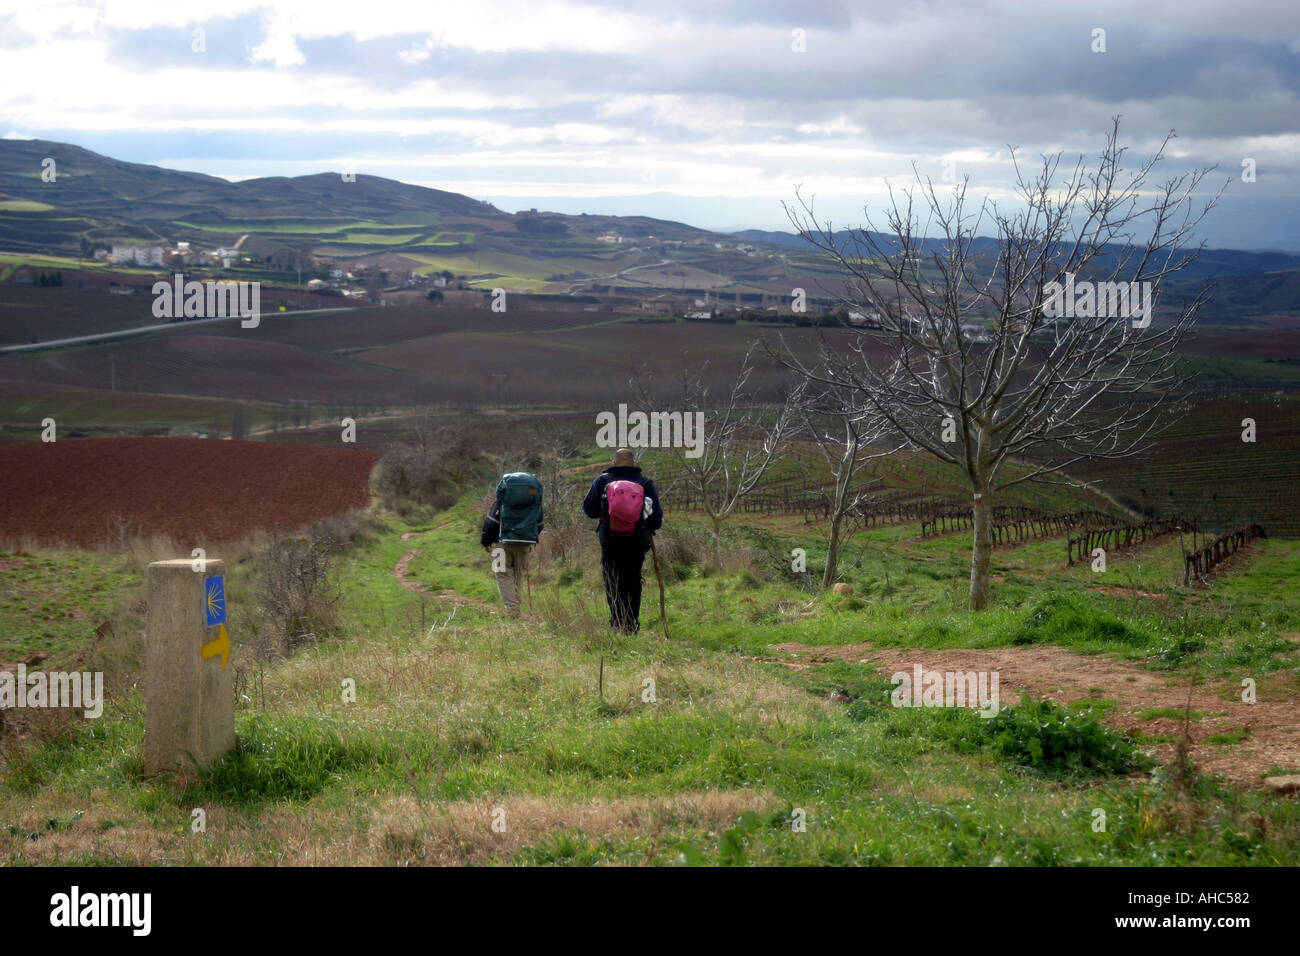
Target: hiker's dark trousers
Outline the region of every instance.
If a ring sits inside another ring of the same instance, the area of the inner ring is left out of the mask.
[[[610,536],[602,536],[602,566],[607,600],[610,610],[610,626],[620,630],[631,632],[639,630],[639,616],[642,588],[642,570],[646,549],[640,535],[623,540]]]

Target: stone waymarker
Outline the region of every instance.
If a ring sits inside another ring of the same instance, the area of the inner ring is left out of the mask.
[[[224,562],[213,558],[200,563],[185,558],[150,563],[148,570],[148,611],[146,625],[146,672],[144,758],[145,772],[175,770],[192,771],[195,762],[205,767],[231,749],[235,744],[233,673],[228,667],[230,647],[225,621]]]

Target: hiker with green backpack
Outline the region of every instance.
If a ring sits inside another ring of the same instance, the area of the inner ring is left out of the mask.
[[[534,475],[522,471],[504,474],[497,485],[495,499],[482,524],[480,540],[483,547],[489,551],[500,594],[508,613],[513,617],[520,617],[523,582],[529,551],[537,543],[543,527],[543,485]]]

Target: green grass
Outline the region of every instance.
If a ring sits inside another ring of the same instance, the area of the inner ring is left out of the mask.
[[[343,242],[356,244],[377,245],[402,245],[410,242],[418,237],[419,233],[405,233],[392,235],[369,232],[355,232],[349,231],[344,238],[331,239],[332,242]]]
[[[229,399],[123,391],[110,392],[78,386],[28,386],[19,395],[13,389],[5,404],[5,420],[13,440],[37,441],[40,430],[39,421],[48,416],[62,422],[75,422],[78,430],[98,438],[121,434],[122,427],[128,427],[138,434],[162,434],[189,430],[207,433],[218,422],[224,435],[229,432],[236,403]],[[267,404],[245,403],[245,422],[250,429],[272,423],[273,406]]]
[[[1186,711],[1175,708],[1151,708],[1141,712],[1140,719],[1146,721],[1160,719],[1189,720],[1195,722],[1202,720],[1205,715],[1195,710]]]
[[[1000,713],[985,723],[977,724],[971,736],[976,740],[986,739],[1000,756],[1055,778],[1076,779],[1122,774],[1154,766],[1154,761],[1142,757],[1130,741],[1103,726],[1095,714],[1062,708],[1047,700],[1024,699],[1017,705],[1003,708]]]
[[[18,265],[75,269],[97,268],[101,269],[106,267],[107,263],[66,257],[36,254],[14,253],[6,253],[0,252],[0,262]],[[146,272],[149,270],[126,269],[113,270],[127,272]]]
[[[329,236],[353,231],[362,232],[366,229],[400,227],[422,227],[431,224],[420,222],[389,223],[373,220],[273,220],[264,222],[227,223],[219,226],[210,224],[199,224],[183,221],[175,221],[176,225],[196,230],[221,233],[310,234]]]
[[[1212,745],[1223,746],[1239,743],[1247,739],[1252,734],[1249,728],[1241,727],[1223,733],[1211,735],[1205,738],[1205,742]]]
[[[414,251],[427,247],[422,245],[402,250],[400,254],[424,264],[416,272],[424,275],[448,269],[459,275],[493,274],[500,277],[476,283],[481,287],[509,286],[539,291],[552,291],[558,288],[567,288],[568,283],[550,283],[547,278],[556,273],[568,274],[579,271],[589,274],[608,275],[637,264],[644,259],[644,254],[613,253],[603,257],[587,256],[547,256],[543,258],[486,250],[441,255]]]
[[[403,255],[425,264],[428,268],[415,270],[421,274],[437,272],[448,269],[460,275],[470,275],[484,273],[494,273],[507,277],[542,279],[556,271],[567,271],[547,261],[534,260],[525,256],[487,251],[471,252],[448,255],[436,255],[404,251]]]
[[[473,232],[453,231],[440,231],[416,245],[421,246],[446,246],[470,243],[474,241],[475,236]]]
[[[5,275],[10,275],[18,266],[28,266],[45,269],[90,270],[100,270],[111,274],[154,275],[158,271],[153,269],[129,267],[110,263],[76,258],[38,254],[16,253],[0,253],[0,263],[9,267]]]
[[[1269,363],[1260,359],[1232,356],[1205,357],[1201,356],[1188,356],[1186,360],[1189,371],[1203,381],[1230,383],[1233,387],[1294,386],[1300,379],[1300,366],[1277,363]]]
[[[668,569],[670,641],[663,640],[650,571],[640,635],[610,636],[592,552],[534,568],[530,618],[504,620],[478,536],[480,486],[453,508],[408,522],[386,512],[341,558],[339,619],[335,631],[286,659],[258,664],[249,647],[258,620],[250,563],[237,557],[227,569],[236,674],[238,748],[187,786],[142,775],[142,691],[124,676],[113,685],[103,718],[72,723],[65,735],[31,747],[0,781],[0,860],[10,863],[446,863],[729,865],[1295,865],[1300,862],[1300,806],[1197,778],[1188,792],[1151,767],[1140,747],[1104,723],[1117,704],[1098,696],[1064,707],[1026,698],[988,721],[965,709],[890,707],[890,681],[871,665],[842,661],[796,670],[764,660],[772,643],[950,648],[1054,644],[1083,653],[1105,653],[1182,673],[1234,672],[1238,659],[1280,679],[1296,666],[1293,631],[1300,597],[1275,585],[1300,554],[1300,544],[1277,541],[1234,574],[1235,588],[1194,593],[1169,580],[1170,566],[1158,548],[1131,569],[1134,591],[1103,594],[1090,570],[1063,571],[1056,546],[998,549],[996,603],[980,615],[964,611],[965,536],[916,541],[914,527],[879,527],[852,539],[851,598],[812,595],[787,568],[790,547],[805,546],[812,570],[824,553],[818,530],[796,520],[737,522],[725,532],[730,571],[682,556]],[[99,580],[106,602],[127,598],[141,582],[119,558],[42,554],[23,575],[25,593],[59,584],[58,608]],[[659,545],[676,548],[703,529],[675,514]],[[403,589],[392,568],[410,550],[409,576],[425,593]],[[210,832],[198,838],[188,828],[192,808],[205,808]],[[346,678],[357,682],[355,704],[339,693]],[[509,822],[504,834],[490,828],[498,807]]]
[[[42,202],[26,200],[0,200],[0,211],[13,212],[45,212],[53,209],[53,206]]]
[[[0,661],[16,661],[41,651],[63,660],[85,647],[93,636],[95,627],[114,613],[124,593],[138,582],[126,558],[69,550],[14,553],[0,551],[0,628]]]

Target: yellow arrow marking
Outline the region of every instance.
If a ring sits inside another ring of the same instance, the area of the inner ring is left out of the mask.
[[[218,638],[201,646],[201,656],[204,660],[219,655],[222,659],[221,665],[223,671],[226,669],[231,649],[231,643],[225,624],[219,625]]]

